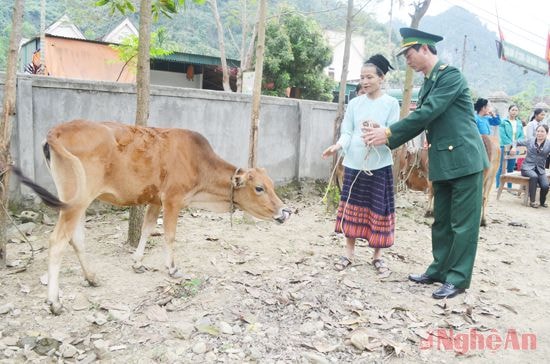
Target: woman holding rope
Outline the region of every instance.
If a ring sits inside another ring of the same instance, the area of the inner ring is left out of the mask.
[[[345,254],[334,264],[336,270],[341,271],[353,264],[356,238],[366,239],[370,247],[374,248],[372,263],[380,276],[388,276],[391,272],[382,259],[382,249],[392,246],[394,242],[395,214],[392,167],[393,162],[390,149],[386,145],[373,147],[366,146],[362,139],[362,127],[367,125],[387,127],[399,119],[399,105],[396,99],[384,93],[381,88],[386,73],[393,68],[384,56],[377,54],[367,60],[361,69],[361,81],[365,94],[354,98],[349,102],[341,128],[341,135],[336,144],[330,146],[321,155],[325,159],[342,149],[344,156],[344,182],[337,214],[335,231],[344,234],[346,242]]]

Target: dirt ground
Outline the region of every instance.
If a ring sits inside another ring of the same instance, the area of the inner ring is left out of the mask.
[[[417,191],[398,194],[396,244],[383,254],[393,273],[387,278],[379,278],[370,262],[372,252],[365,242],[359,242],[354,265],[341,273],[333,270],[333,263],[343,251],[343,239],[333,233],[335,213],[327,213],[321,201],[322,190],[310,182],[298,188],[281,190],[281,194],[295,213],[287,223],[249,222],[239,212],[234,215],[232,228],[229,215],[197,211],[182,213],[178,226],[177,263],[186,274],[183,280],[170,279],[163,266],[162,235],[151,237],[144,261],[149,270],[142,274],[133,273],[130,249],[125,246],[128,213],[122,210],[89,214],[87,221],[87,250],[101,281],[101,287],[93,288],[85,284],[75,254],[68,248],[63,261],[60,280],[64,312],[59,316],[51,315],[45,302],[47,288],[41,280],[47,269],[47,240],[53,226],[49,224],[23,225],[34,250],[34,260],[22,270],[30,255],[30,245],[15,238],[8,246],[8,259],[15,267],[0,271],[0,362],[47,362],[186,363],[213,362],[306,363],[456,362],[487,363],[543,363],[550,357],[550,289],[550,210],[524,207],[517,197],[505,193],[500,202],[492,193],[488,211],[489,226],[481,229],[472,287],[463,295],[444,301],[432,300],[431,293],[438,285],[420,286],[406,280],[409,273],[421,273],[431,261],[430,219],[423,216],[425,196]]]

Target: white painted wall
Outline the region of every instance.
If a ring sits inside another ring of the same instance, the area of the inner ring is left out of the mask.
[[[164,71],[155,70],[151,70],[151,84],[158,85],[178,87],[192,88],[196,88],[200,89],[202,84],[202,74],[195,74],[192,80],[188,80],[186,73],[179,73]]]

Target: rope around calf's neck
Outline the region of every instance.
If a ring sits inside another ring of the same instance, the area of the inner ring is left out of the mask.
[[[234,181],[236,177],[239,170],[238,166],[230,179],[230,226],[232,229],[233,225],[233,215],[235,210],[234,203]]]

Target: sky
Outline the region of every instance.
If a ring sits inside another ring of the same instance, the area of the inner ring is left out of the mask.
[[[488,29],[498,34],[496,13],[498,12],[499,21],[505,40],[534,54],[544,58],[545,54],[548,33],[550,26],[550,1],[546,0],[432,0],[425,16],[435,16],[453,6],[460,6],[477,15],[481,22],[486,25]],[[394,0],[394,17],[410,25],[408,13],[413,11],[413,7],[408,5],[414,0],[403,0],[404,6],[399,9],[397,0]],[[389,18],[390,0],[383,0],[376,3],[375,15],[380,22],[387,22]]]

